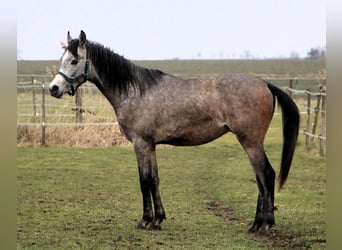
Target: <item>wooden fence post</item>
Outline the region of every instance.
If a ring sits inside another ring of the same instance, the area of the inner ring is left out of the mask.
[[[307,114],[306,127],[306,131],[309,132],[310,130],[310,125],[311,127],[310,121],[311,105],[311,96],[308,90],[307,93]],[[307,134],[305,134],[305,144],[306,148],[308,148],[310,136]]]
[[[293,89],[293,81],[292,77],[289,81],[289,88],[292,89]],[[288,92],[291,98],[292,98],[292,92],[290,89]]]
[[[42,82],[42,141],[41,143],[44,147],[46,144],[46,129],[45,122],[46,124],[45,109],[45,84],[46,83]]]
[[[326,123],[325,119],[326,115],[326,96],[324,95],[322,95],[322,99],[321,114],[321,119],[320,134],[321,136],[326,138]],[[325,151],[326,143],[324,139],[320,139],[320,156],[324,156],[325,155]]]
[[[80,87],[76,92],[75,97],[76,114],[76,123],[82,123],[83,119],[82,111],[83,113],[82,106],[82,91]]]
[[[317,98],[317,104],[315,108],[315,112],[314,110],[315,113],[314,122],[312,130],[312,134],[315,134],[317,125],[320,108],[321,104],[320,106],[321,99],[321,95],[318,95]],[[314,138],[314,137],[312,137],[311,139],[313,142]]]
[[[34,122],[36,122],[37,115],[36,108],[36,101],[35,88],[34,84],[35,82],[34,77],[35,76],[31,75],[32,92],[32,94],[33,108],[33,112]]]

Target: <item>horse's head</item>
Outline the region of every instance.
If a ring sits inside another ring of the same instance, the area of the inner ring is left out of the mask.
[[[49,86],[49,88],[51,95],[57,98],[61,98],[65,92],[69,94],[69,95],[73,95],[78,87],[86,81],[89,74],[90,68],[90,63],[87,58],[86,43],[86,35],[82,30],[78,39],[72,39],[69,32],[67,34],[67,45],[62,44],[62,48],[65,50],[61,58],[61,65],[60,69],[58,73],[52,81]]]

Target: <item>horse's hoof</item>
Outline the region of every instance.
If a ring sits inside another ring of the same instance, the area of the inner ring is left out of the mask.
[[[150,229],[153,230],[161,230],[162,229],[160,224],[157,224],[153,223],[150,225]]]
[[[259,226],[254,224],[248,229],[248,233],[257,233]]]
[[[257,233],[260,227],[261,227],[261,223],[254,222],[250,228],[248,230],[249,233]]]
[[[262,223],[258,223],[254,222],[252,226],[249,228],[248,232],[251,233],[256,233],[258,235],[268,235],[271,227],[274,225],[274,222],[265,223],[267,222]]]
[[[149,223],[148,221],[144,220],[143,220],[137,225],[137,229],[143,229],[143,230],[147,229],[147,227]]]
[[[138,229],[142,230],[146,229],[146,226],[143,225],[139,223],[136,227]]]
[[[265,235],[263,236],[269,235],[270,227],[271,229],[272,225],[264,223],[264,225],[263,223],[259,229],[258,228],[257,235]]]

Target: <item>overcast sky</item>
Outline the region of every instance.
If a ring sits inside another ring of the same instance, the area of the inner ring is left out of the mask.
[[[300,57],[305,57],[311,47],[324,47],[326,43],[326,0],[95,0],[91,1],[59,0],[52,1],[42,0],[18,0],[17,7],[17,50],[19,59],[34,60],[55,60],[61,57],[60,41],[66,41],[66,34],[69,29],[73,37],[78,37],[81,29],[85,31],[88,39],[98,42],[112,49],[117,53],[129,59],[139,60],[174,59],[206,59],[241,58],[249,54],[259,58],[288,57],[293,51],[298,53]]]

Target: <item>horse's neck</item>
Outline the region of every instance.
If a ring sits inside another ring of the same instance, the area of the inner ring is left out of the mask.
[[[105,76],[99,77],[96,70],[96,68],[93,64],[92,71],[92,72],[88,78],[92,83],[94,83],[99,90],[109,102],[112,106],[116,112],[120,110],[120,108],[124,102],[127,98],[134,98],[134,90],[122,94],[117,90],[111,86],[112,83],[107,80]]]

